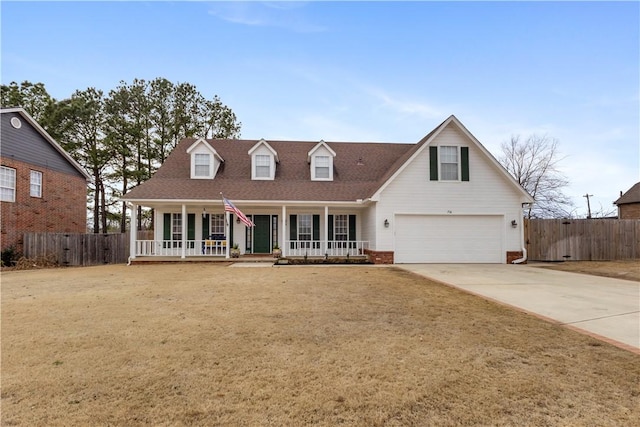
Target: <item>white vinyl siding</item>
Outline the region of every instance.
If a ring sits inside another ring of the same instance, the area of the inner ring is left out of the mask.
[[[370,241],[375,241],[375,249],[382,251],[400,251],[403,243],[396,235],[395,215],[404,214],[453,215],[501,215],[505,220],[502,231],[504,238],[504,251],[522,251],[522,228],[512,228],[509,224],[513,219],[522,224],[522,195],[474,144],[469,144],[469,139],[453,124],[440,132],[431,146],[469,146],[469,166],[473,173],[473,179],[468,182],[452,185],[441,185],[441,181],[430,181],[430,159],[428,147],[421,151],[381,193],[373,211],[367,219],[367,227],[375,228],[375,238],[369,237]],[[388,229],[383,226],[385,218],[391,223]]]
[[[0,169],[0,201],[15,202],[16,182],[16,170],[8,167],[2,166]]]

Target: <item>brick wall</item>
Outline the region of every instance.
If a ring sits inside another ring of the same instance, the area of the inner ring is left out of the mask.
[[[365,254],[367,254],[371,262],[375,264],[394,264],[394,251],[376,251],[365,249]]]
[[[15,202],[1,202],[1,223],[0,234],[2,250],[14,245],[18,252],[22,252],[22,234],[26,232],[65,232],[82,233],[86,232],[87,184],[83,177],[63,173],[5,158],[1,158],[2,166],[10,167],[16,169],[16,185]],[[30,170],[42,171],[42,198],[30,197]]]
[[[507,260],[507,264],[511,264],[514,260],[522,258],[523,254],[523,252],[521,251],[507,251],[506,256]]]
[[[619,206],[619,219],[640,219],[640,203],[633,203],[631,204],[624,204]]]

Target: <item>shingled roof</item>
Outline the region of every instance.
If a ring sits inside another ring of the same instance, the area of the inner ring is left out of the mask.
[[[317,145],[318,141],[266,141],[277,151],[279,160],[274,180],[251,180],[251,156],[247,153],[259,140],[246,140],[210,139],[206,140],[224,160],[214,179],[190,179],[190,157],[186,150],[197,140],[189,137],[179,143],[152,178],[127,193],[123,199],[139,201],[148,200],[219,200],[221,191],[229,199],[249,201],[318,201],[353,202],[370,197],[382,184],[411,154],[421,144],[384,143],[325,142],[336,154],[334,161],[334,181],[311,181],[310,166],[307,160],[307,153]]]
[[[640,203],[640,182],[638,182],[630,188],[630,189],[613,203],[619,206],[620,205],[635,203]]]

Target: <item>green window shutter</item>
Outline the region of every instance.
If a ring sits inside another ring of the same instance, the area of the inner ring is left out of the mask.
[[[231,244],[232,247],[234,243],[234,234],[233,232],[234,228],[233,226],[234,222],[233,218],[233,214],[230,214],[229,219],[229,223],[228,227],[229,231],[229,240]],[[225,226],[225,235],[226,233],[226,224]]]
[[[333,215],[329,215],[328,218],[328,239],[326,239],[330,241],[334,240],[334,217]]]
[[[191,213],[189,213],[187,219],[187,240],[195,240],[195,214]]]
[[[437,146],[430,146],[429,149],[430,171],[430,180],[433,181],[437,181],[438,179],[438,159]]]
[[[464,181],[469,181],[469,147],[461,147],[461,180]]]
[[[289,225],[290,227],[290,240],[294,241],[297,240],[297,215],[290,215]]]
[[[348,222],[349,222],[348,227],[348,241],[352,241],[356,240],[356,215],[349,215]]]
[[[320,240],[320,216],[318,215],[313,215],[313,227],[312,231],[313,235],[312,236],[312,240],[316,241]]]
[[[210,218],[209,214],[205,214],[202,221],[202,238],[204,239],[208,239],[210,235],[209,229],[210,223]]]
[[[169,213],[164,213],[163,234],[164,241],[165,240],[171,240],[171,214]]]

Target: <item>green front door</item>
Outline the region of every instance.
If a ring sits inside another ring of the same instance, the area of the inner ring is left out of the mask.
[[[271,253],[270,234],[271,234],[270,225],[270,215],[253,215],[253,221],[255,225],[253,229],[253,235],[254,239],[253,246],[253,253]]]

